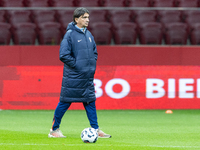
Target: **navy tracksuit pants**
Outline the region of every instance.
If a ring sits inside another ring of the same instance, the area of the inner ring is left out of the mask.
[[[61,120],[63,116],[68,109],[70,107],[71,103],[63,102],[59,102],[55,110],[53,121],[52,130],[55,130],[60,127]],[[93,128],[97,129],[99,128],[97,120],[97,116],[96,109],[95,101],[88,103],[83,103],[84,108],[85,108],[88,119],[90,123],[90,126]]]

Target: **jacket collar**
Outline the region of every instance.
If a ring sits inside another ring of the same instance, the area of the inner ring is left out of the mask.
[[[75,26],[76,28],[80,30],[84,33],[85,33],[86,28],[79,28],[76,24]]]

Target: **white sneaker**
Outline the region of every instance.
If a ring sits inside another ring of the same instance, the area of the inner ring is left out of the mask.
[[[97,128],[98,138],[111,138],[111,135],[104,133],[102,130],[98,129]]]
[[[65,138],[67,137],[63,135],[60,129],[58,129],[54,130],[50,129],[50,133],[48,135],[49,138]]]

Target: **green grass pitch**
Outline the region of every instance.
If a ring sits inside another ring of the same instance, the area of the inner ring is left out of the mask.
[[[200,110],[173,110],[173,114],[165,114],[165,110],[101,110],[97,111],[99,124],[103,131],[112,135],[112,138],[108,139],[100,139],[95,143],[83,143],[80,137],[81,131],[85,128],[90,126],[84,110],[71,110],[67,111],[62,121],[60,129],[67,138],[48,138],[49,129],[51,128],[52,119],[54,111],[52,110],[2,110],[0,113],[0,150],[200,150]]]

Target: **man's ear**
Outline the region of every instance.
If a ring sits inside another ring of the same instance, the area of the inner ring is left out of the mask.
[[[77,23],[79,18],[75,18],[75,22]]]

